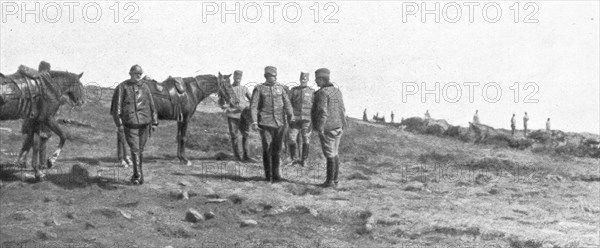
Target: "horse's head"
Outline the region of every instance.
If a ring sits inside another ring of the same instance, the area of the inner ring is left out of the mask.
[[[84,73],[79,74],[69,73],[71,72],[55,71],[50,71],[50,75],[55,84],[57,84],[61,91],[60,94],[68,97],[76,106],[80,106],[84,103],[83,90],[83,85],[80,80]]]
[[[222,75],[219,71],[218,76],[218,89],[217,93],[219,98],[223,99],[225,102],[236,105],[239,104],[239,99],[236,97],[231,84],[231,74],[227,75]]]

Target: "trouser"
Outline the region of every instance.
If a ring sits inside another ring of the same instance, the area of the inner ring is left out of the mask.
[[[333,158],[337,156],[338,156],[338,150],[343,131],[342,130],[341,128],[336,128],[338,129],[329,130],[319,134],[319,136],[322,148],[323,153],[326,158]]]
[[[265,178],[268,180],[280,180],[279,166],[280,164],[280,154],[285,131],[285,126],[275,127],[259,125],[263,154],[263,164],[265,172]]]
[[[248,158],[247,144],[249,133],[249,127],[241,122],[245,121],[240,118],[234,118],[228,117],[228,124],[232,147],[235,157],[239,160]],[[239,146],[238,132],[241,133],[242,139],[242,146],[243,152],[242,157],[240,157]]]
[[[514,136],[515,131],[516,127],[513,125],[511,125],[511,135]]]
[[[311,130],[311,123],[308,121],[301,122],[300,121],[290,124],[288,141],[289,139],[290,158],[294,159],[298,147],[302,151],[301,156],[303,162],[308,156],[309,146],[310,142]],[[298,136],[301,136],[301,140],[297,140]]]
[[[144,125],[139,125],[125,126],[124,131],[126,139],[131,151],[133,166],[133,171],[132,182],[136,180],[140,183],[143,183],[143,151],[150,132],[150,127],[149,123]]]
[[[527,134],[527,126],[525,123],[524,128],[524,136],[528,135]]]

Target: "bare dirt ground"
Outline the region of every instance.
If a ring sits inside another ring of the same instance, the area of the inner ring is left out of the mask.
[[[30,167],[22,168],[13,164],[23,139],[19,132],[21,121],[2,122],[0,132],[0,247],[367,247],[600,247],[600,176],[598,159],[553,155],[471,144],[448,138],[412,134],[401,130],[353,120],[342,138],[340,176],[341,180],[339,189],[324,189],[316,186],[324,181],[324,161],[315,135],[312,142],[311,159],[306,167],[284,166],[281,173],[288,181],[276,184],[263,181],[262,165],[238,163],[229,159],[230,145],[224,114],[202,105],[191,125],[187,152],[193,163],[190,167],[179,164],[175,157],[176,122],[163,121],[146,146],[144,170],[146,181],[142,186],[129,185],[131,168],[119,168],[116,163],[115,129],[108,114],[108,102],[86,103],[80,111],[69,112],[65,107],[58,116],[87,123],[92,126],[64,125],[69,133],[69,140],[56,166],[47,171],[48,181],[32,184],[33,174]],[[197,222],[186,221],[186,213],[190,208],[198,211]],[[259,139],[254,132],[251,151],[256,155],[260,154]],[[49,145],[52,149],[58,141],[55,135]]]

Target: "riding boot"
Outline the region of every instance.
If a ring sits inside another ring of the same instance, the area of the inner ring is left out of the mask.
[[[271,170],[271,157],[269,153],[270,152],[267,152],[263,151],[263,164],[265,173],[265,177],[266,181],[271,181],[272,177]]]
[[[297,147],[295,143],[291,142],[289,144],[290,158],[292,162],[295,162],[296,160],[296,155]]]
[[[272,176],[273,182],[278,182],[282,180],[279,169],[280,163],[280,154],[276,153],[278,154],[272,154]]]
[[[138,169],[139,175],[139,184],[143,184],[144,183],[143,168],[143,154],[141,151],[138,156],[138,161],[139,171]]]
[[[334,158],[327,158],[326,161],[326,181],[320,186],[325,187],[332,187],[334,186],[333,179],[333,173],[334,165],[335,161]]]
[[[336,187],[338,186],[338,182],[339,164],[339,155],[338,155],[334,157],[334,162],[333,179],[334,187]]]
[[[138,178],[139,180],[139,174],[138,169],[139,159],[138,155],[134,152],[131,152],[132,154],[133,170],[133,174],[130,180],[133,184],[137,184],[139,183]]]
[[[310,146],[309,143],[304,143],[302,148],[301,163],[300,161],[301,166],[305,167],[305,161],[308,159],[309,149]]]

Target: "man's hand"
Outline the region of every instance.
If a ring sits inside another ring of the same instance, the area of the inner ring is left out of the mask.
[[[262,130],[258,127],[258,123],[255,122],[251,124],[251,126],[254,131],[257,131]]]
[[[124,132],[124,128],[123,125],[119,125],[121,126],[117,126],[117,131],[120,132]]]
[[[157,127],[157,125],[152,125],[151,127],[151,131],[154,132],[156,131]]]

